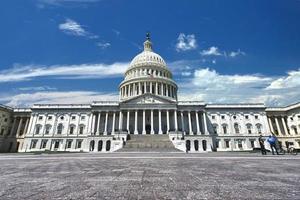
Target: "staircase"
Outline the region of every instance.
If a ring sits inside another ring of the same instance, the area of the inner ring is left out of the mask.
[[[123,148],[118,151],[120,152],[179,152],[174,146],[170,140],[168,135],[130,135],[130,139],[128,140]]]

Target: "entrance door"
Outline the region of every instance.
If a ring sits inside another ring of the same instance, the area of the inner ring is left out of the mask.
[[[150,134],[151,132],[151,125],[148,124],[145,126],[146,134]]]

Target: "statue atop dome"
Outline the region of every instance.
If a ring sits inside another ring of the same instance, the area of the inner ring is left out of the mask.
[[[144,43],[144,51],[152,51],[152,44],[150,40],[150,34],[148,31],[146,34],[146,41]]]

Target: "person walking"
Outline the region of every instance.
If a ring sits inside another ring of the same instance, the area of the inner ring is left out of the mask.
[[[262,137],[262,135],[260,135],[259,138],[259,142],[262,155],[266,155],[267,153],[266,149],[265,148],[264,141]]]
[[[274,152],[274,148],[275,150],[277,155],[279,155],[276,144],[277,144],[277,138],[273,135],[269,135],[267,141],[269,142],[271,150],[272,150],[272,154],[274,155],[275,153]]]

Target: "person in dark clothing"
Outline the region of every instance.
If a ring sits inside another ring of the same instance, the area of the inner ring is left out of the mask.
[[[279,155],[276,144],[277,142],[277,138],[273,135],[269,135],[267,141],[269,142],[271,150],[272,150],[272,154],[274,155],[274,148],[275,150],[277,155]]]
[[[267,152],[264,145],[264,141],[262,137],[262,135],[260,135],[259,138],[259,142],[262,155],[266,155],[267,153]]]

